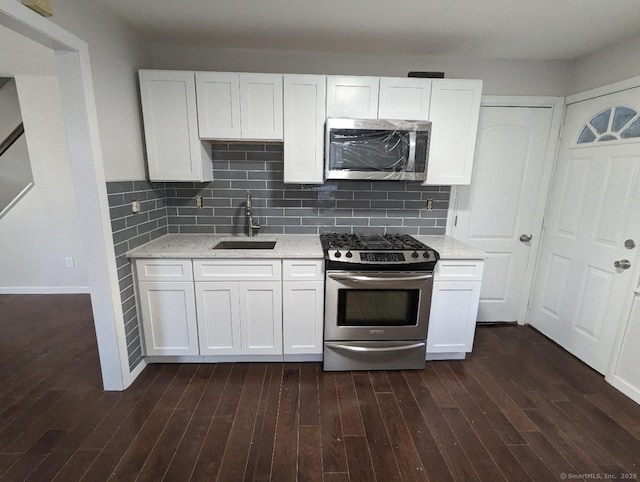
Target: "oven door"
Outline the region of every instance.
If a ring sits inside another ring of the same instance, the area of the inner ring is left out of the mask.
[[[433,274],[422,272],[361,272],[334,270],[329,270],[326,274],[325,305],[325,330],[324,337],[326,341],[426,340],[433,282]]]

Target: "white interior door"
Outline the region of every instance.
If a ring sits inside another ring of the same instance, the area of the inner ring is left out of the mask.
[[[524,321],[531,282],[528,268],[539,242],[546,190],[540,184],[547,181],[544,172],[549,172],[553,157],[547,154],[553,115],[553,107],[506,107],[481,106],[477,147],[471,186],[458,187],[457,224],[453,237],[487,253],[477,321],[499,322],[504,321]],[[522,235],[532,238],[528,241],[520,241]]]
[[[638,248],[625,247],[625,241],[637,236],[640,220],[639,174],[640,170],[640,120],[636,112],[640,112],[640,89],[634,89],[574,104],[568,107],[564,135],[561,145],[548,211],[534,291],[530,323],[579,358],[601,373],[606,371],[616,334],[631,294],[632,268],[636,262]]]

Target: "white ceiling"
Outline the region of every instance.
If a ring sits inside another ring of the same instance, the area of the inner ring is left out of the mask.
[[[640,1],[634,0],[289,0],[89,0],[101,4],[154,41],[178,44],[231,48],[305,50],[333,52],[463,56],[500,58],[569,60],[640,33]]]

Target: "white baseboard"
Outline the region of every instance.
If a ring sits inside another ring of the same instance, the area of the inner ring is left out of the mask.
[[[86,294],[90,293],[90,288],[87,286],[73,286],[51,287],[0,287],[0,294]]]
[[[462,360],[466,358],[466,352],[449,352],[445,353],[426,353],[426,361],[450,360]]]
[[[632,385],[626,381],[620,378],[616,375],[611,375],[613,376],[608,376],[604,379],[615,388],[634,401],[640,405],[640,388]]]
[[[154,363],[223,363],[246,362],[283,362],[283,355],[255,355],[213,355],[175,356],[146,356],[144,359],[147,364]]]

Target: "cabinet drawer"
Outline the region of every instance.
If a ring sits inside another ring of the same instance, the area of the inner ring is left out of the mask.
[[[197,281],[231,281],[254,280],[281,280],[281,260],[246,260],[241,261],[237,260],[194,260],[194,279]]]
[[[309,281],[320,280],[324,280],[324,262],[321,260],[283,260],[283,279],[287,281],[307,280]]]
[[[189,281],[193,280],[192,261],[183,259],[138,259],[135,263],[138,281]]]
[[[484,261],[478,260],[439,260],[434,271],[435,280],[440,281],[473,281],[471,280],[481,281],[483,271]]]

